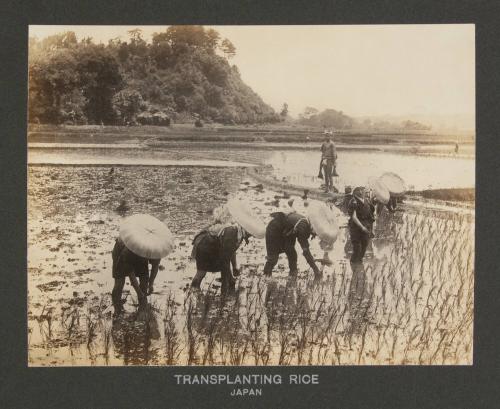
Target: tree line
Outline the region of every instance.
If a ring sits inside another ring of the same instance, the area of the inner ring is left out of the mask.
[[[366,131],[378,131],[382,130],[401,131],[431,131],[431,126],[416,121],[406,120],[401,122],[381,121],[373,121],[369,119],[358,120],[347,115],[341,111],[330,109],[326,109],[320,112],[319,110],[313,107],[306,107],[303,112],[299,114],[297,122],[304,125],[346,130],[347,129],[354,129]]]
[[[171,26],[153,35],[151,42],[146,42],[140,29],[130,30],[128,40],[112,39],[106,44],[97,44],[89,37],[78,40],[74,32],[65,32],[42,39],[30,38],[29,49],[29,98],[28,111],[29,121],[33,123],[110,124],[124,125],[142,123],[168,124],[171,119],[182,122],[198,119],[227,124],[237,124],[278,122],[283,119],[249,87],[242,80],[237,67],[229,63],[237,50],[229,39],[223,39],[217,31],[199,26]]]

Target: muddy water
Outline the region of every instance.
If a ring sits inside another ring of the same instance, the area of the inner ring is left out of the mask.
[[[177,165],[194,166],[224,166],[235,167],[258,163],[271,164],[275,170],[275,174],[278,179],[285,179],[290,183],[308,187],[318,187],[323,181],[317,177],[320,154],[312,150],[288,149],[279,151],[279,147],[272,150],[260,149],[240,149],[215,143],[213,148],[207,147],[174,146],[154,149],[137,144],[135,148],[124,144],[120,149],[100,148],[88,144],[86,149],[69,148],[67,144],[57,149],[45,147],[29,149],[28,162],[34,164],[78,164],[82,165],[105,164],[173,166]],[[340,176],[335,182],[341,190],[346,185],[356,186],[365,185],[370,177],[379,175],[385,172],[395,172],[404,179],[409,189],[414,190],[445,188],[469,188],[475,186],[475,158],[424,156],[404,153],[373,151],[348,150],[339,152],[337,171]]]
[[[135,213],[147,213],[163,219],[168,217],[171,230],[179,237],[176,253],[164,262],[160,275],[165,280],[157,282],[157,291],[161,292],[168,288],[180,289],[181,283],[187,284],[192,274],[185,271],[190,250],[190,236],[207,223],[213,208],[225,202],[228,195],[235,191],[243,175],[243,169],[215,168],[174,168],[130,167],[116,168],[111,175],[109,167],[33,167],[29,167],[28,212],[28,241],[29,315],[31,325],[34,316],[46,314],[48,309],[54,309],[53,314],[61,314],[61,308],[68,307],[90,301],[98,302],[104,294],[108,295],[112,287],[110,250],[118,233],[119,225],[123,217]],[[46,348],[42,347],[38,354],[34,348],[30,357],[33,364],[52,362],[45,356]],[[42,334],[37,326],[30,326],[33,330],[31,341],[34,345],[42,341]],[[63,357],[53,356],[58,363],[65,363],[70,356],[64,350]],[[79,357],[83,364],[88,364],[86,358]]]
[[[255,188],[242,168],[128,166],[112,169],[108,166],[30,166],[28,198],[28,320],[30,365],[71,365],[260,364],[307,364],[310,359],[316,364],[399,363],[470,363],[472,332],[469,317],[472,308],[473,266],[467,258],[473,250],[473,219],[458,219],[443,212],[384,215],[381,219],[362,271],[352,270],[347,259],[351,251],[346,229],[341,228],[339,237],[330,256],[334,264],[324,267],[324,279],[319,286],[312,287],[309,268],[299,253],[299,279],[295,284],[289,280],[286,260],[282,255],[270,281],[262,280],[262,268],[265,262],[265,244],[263,240],[252,240],[237,253],[243,272],[237,283],[237,295],[223,303],[219,297],[220,285],[217,274],[207,274],[200,293],[190,292],[187,288],[196,268],[189,258],[192,236],[209,222],[212,209],[226,201],[229,195],[235,195],[249,202],[266,223],[278,203],[283,204],[289,200],[270,190]],[[127,284],[124,292],[126,314],[121,320],[112,320],[110,296],[112,285],[110,252],[122,218],[138,211],[169,219],[169,226],[177,238],[177,250],[162,261],[148,311],[138,311],[134,290]],[[204,152],[169,151],[161,153],[161,159],[184,160],[200,153],[202,158],[246,161],[256,156],[279,163],[270,153],[250,152],[216,152],[209,149]],[[460,264],[432,256],[436,253],[454,255]],[[322,255],[317,240],[312,240],[311,249],[317,259]],[[306,337],[300,337],[300,317],[307,318]],[[377,328],[393,328],[393,338],[384,332],[382,342]],[[295,197],[294,205],[299,212],[304,210],[304,200]],[[346,226],[347,218],[338,211],[337,218],[339,226]],[[424,349],[410,337],[416,334],[428,346]],[[436,240],[444,231],[449,233],[444,243]]]
[[[97,148],[93,145],[80,145],[79,149],[64,147],[56,149],[47,148],[39,149],[30,149],[28,153],[28,163],[32,164],[67,165],[108,165],[137,166],[141,165],[146,166],[179,166],[232,167],[253,166],[253,164],[240,162],[233,160],[226,160],[220,159],[213,155],[207,157],[201,152],[194,153],[181,150],[155,150],[141,147],[140,145],[119,145],[118,149],[111,148],[110,146]]]
[[[169,226],[178,238],[176,251],[163,260],[150,302],[161,310],[165,309],[165,298],[171,294],[178,306],[186,303],[185,290],[195,272],[195,266],[189,259],[193,235],[209,222],[211,210],[227,200],[227,195],[231,194],[250,201],[258,214],[267,221],[276,204],[275,192],[250,189],[242,171],[205,168],[118,168],[109,176],[109,168],[93,167],[33,167],[29,169],[29,199],[28,268],[29,295],[30,365],[146,364],[161,363],[153,354],[145,358],[142,354],[140,335],[145,330],[137,322],[137,304],[135,294],[128,283],[125,288],[127,319],[116,324],[111,321],[110,291],[113,285],[110,250],[117,235],[121,219],[130,214],[142,212],[169,219]],[[253,240],[240,254],[239,259],[243,273],[239,286],[243,298],[250,273],[259,274],[265,261],[264,241]],[[107,326],[117,339],[111,344],[109,356],[103,357],[103,334],[95,329],[95,339],[88,345],[88,323],[96,321],[104,332]],[[202,290],[219,289],[218,274],[207,274]],[[333,259],[343,260],[345,238],[342,234],[338,245],[333,253]],[[276,268],[275,276],[284,280],[288,274],[283,260]],[[157,317],[152,320],[154,332],[159,334],[161,319]],[[298,264],[302,270],[308,270],[305,261],[301,259]],[[70,323],[77,319],[79,327],[78,332]],[[322,255],[316,243],[312,245],[318,256]],[[122,345],[125,334],[129,338],[127,347]],[[339,224],[345,224],[345,218],[339,213]],[[116,210],[124,200],[126,210]],[[122,350],[130,348],[125,357]],[[298,210],[304,210],[297,201]]]
[[[380,175],[385,172],[393,172],[401,176],[411,190],[420,190],[438,188],[467,188],[475,186],[475,159],[470,159],[447,157],[430,157],[382,152],[366,152],[341,151],[338,153],[337,172],[340,176],[337,182],[341,187],[344,185],[359,186],[365,185],[370,177]],[[279,153],[275,153],[268,159],[268,163],[272,164],[278,177],[287,179],[290,183],[308,186],[320,184],[321,180],[317,178],[319,166],[320,154],[316,152],[284,151]]]

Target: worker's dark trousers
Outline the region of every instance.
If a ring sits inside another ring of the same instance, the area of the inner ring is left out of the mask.
[[[333,160],[329,159],[327,159],[325,164],[324,166],[324,170],[325,184],[326,188],[330,189],[333,185],[332,176],[333,172],[334,164]]]
[[[370,238],[369,234],[365,233],[358,227],[354,226],[349,228],[350,235],[353,251],[351,258],[351,262],[361,262],[365,254]]]
[[[271,252],[268,251],[264,268],[264,274],[271,275],[273,269],[277,263],[279,258],[279,254],[284,252],[288,259],[289,268],[291,273],[295,273],[297,270],[297,257],[298,259],[297,253],[294,247],[289,247],[279,252],[275,251]]]
[[[266,263],[264,267],[264,274],[271,275],[273,269],[277,263],[280,254],[284,252],[287,256],[290,270],[290,272],[295,273],[297,269],[297,254],[295,247],[296,238],[292,236],[284,236],[284,230],[285,226],[282,218],[279,217],[272,220],[268,225],[266,229],[266,250],[267,252]]]

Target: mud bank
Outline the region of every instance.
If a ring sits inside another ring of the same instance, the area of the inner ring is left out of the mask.
[[[419,191],[408,191],[406,195],[416,197],[414,196],[421,197],[427,199],[431,199],[444,201],[463,202],[475,202],[475,188],[451,188],[449,189],[435,189]]]
[[[271,166],[262,166],[247,169],[247,175],[257,182],[268,188],[287,194],[303,196],[305,194],[309,197],[317,200],[330,201],[339,205],[346,195],[342,191],[325,193],[322,189],[312,187],[308,189],[303,187],[278,180],[274,174]],[[451,188],[449,189],[431,189],[420,191],[407,191],[406,196],[414,200],[423,199],[428,199],[447,202],[472,203],[475,201],[475,188]],[[401,199],[404,201],[405,197]]]

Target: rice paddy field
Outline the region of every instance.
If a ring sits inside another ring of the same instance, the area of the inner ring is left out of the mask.
[[[362,265],[351,267],[346,215],[332,203],[341,230],[330,256],[333,263],[323,267],[323,280],[315,281],[299,250],[299,275],[295,280],[289,279],[286,258],[282,256],[271,278],[264,278],[265,241],[252,239],[237,252],[241,270],[234,294],[221,298],[219,275],[208,273],[200,291],[189,288],[196,267],[189,258],[193,236],[210,222],[213,209],[224,204],[231,195],[247,201],[267,224],[275,207],[291,199],[285,191],[273,191],[249,178],[245,169],[251,164],[272,164],[277,178],[297,178],[303,173],[302,183],[313,183],[309,169],[316,169],[316,162],[307,167],[290,152],[285,157],[272,151],[189,149],[156,150],[146,155],[131,148],[114,149],[104,147],[79,150],[30,149],[28,176],[28,358],[29,366],[131,365],[472,365],[474,296],[474,208],[458,206],[403,205],[393,214],[384,211],[377,221],[374,238]],[[147,309],[139,309],[134,290],[128,283],[124,289],[125,314],[113,320],[111,301],[111,252],[122,218],[135,213],[148,213],[168,222],[177,239],[175,252],[163,259]],[[473,187],[473,175],[468,174],[472,161],[453,164],[455,171],[465,174],[452,186],[446,173],[432,184],[439,187]],[[312,254],[319,259],[323,255],[317,239],[311,241]],[[306,204],[301,197],[292,197],[297,211],[303,211]],[[425,178],[408,176],[408,184],[418,185]],[[372,157],[382,170],[383,159]],[[444,165],[434,158],[437,169]]]

